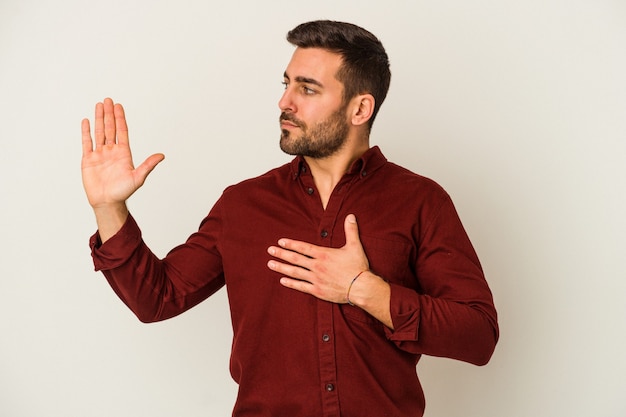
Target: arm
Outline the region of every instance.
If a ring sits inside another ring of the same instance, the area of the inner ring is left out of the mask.
[[[172,249],[164,259],[159,259],[146,245],[141,236],[141,232],[132,215],[129,214],[126,221],[120,230],[105,243],[101,243],[97,232],[90,240],[95,269],[101,271],[117,295],[138,318],[141,322],[153,322],[168,319],[186,311],[210,296],[224,285],[220,255],[212,243],[215,239],[215,233],[219,233],[220,227],[218,216],[211,215],[203,220],[199,231],[190,236],[187,242]]]
[[[119,103],[115,105],[111,99],[107,98],[103,103],[97,103],[95,113],[95,148],[90,131],[90,124],[88,119],[82,120],[82,158],[81,167],[83,183],[88,200],[94,211],[101,241],[105,242],[121,229],[128,216],[126,201],[136,190],[142,186],[150,172],[165,158],[162,154],[155,154],[146,159],[142,164],[135,168],[133,164],[128,138],[128,130],[123,107]]]
[[[492,355],[499,336],[497,316],[490,289],[485,279],[479,260],[450,198],[446,194],[441,201],[426,212],[415,231],[414,239],[419,243],[413,265],[418,284],[417,290],[392,283],[391,306],[395,329],[393,333],[387,331],[387,337],[403,350],[414,353],[419,353],[456,359],[479,365],[486,364]]]
[[[91,136],[89,119],[82,120],[82,179],[87,198],[95,213],[98,231],[90,240],[96,270],[101,270],[116,293],[141,321],[148,322],[166,319],[187,310],[220,288],[224,284],[218,273],[215,279],[204,282],[189,282],[189,276],[197,276],[196,271],[189,271],[199,263],[194,259],[214,260],[215,257],[192,255],[184,255],[191,251],[178,250],[176,258],[183,258],[178,263],[184,266],[177,268],[170,263],[159,260],[143,242],[140,231],[126,207],[126,200],[142,185],[149,174],[164,157],[161,153],[152,155],[136,168],[133,164],[128,138],[128,130],[123,107],[108,98],[95,106],[95,142]]]

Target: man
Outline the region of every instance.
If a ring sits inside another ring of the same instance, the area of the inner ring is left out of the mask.
[[[290,163],[226,189],[194,235],[161,260],[155,257],[142,240],[140,231],[124,201],[139,188],[164,155],[156,154],[134,169],[128,143],[128,131],[122,106],[108,99],[96,106],[94,149],[88,120],[83,120],[83,183],[96,217],[99,231],[90,239],[96,269],[102,270],[115,292],[143,322],[163,320],[187,311],[226,284],[234,333],[230,370],[240,388],[233,416],[422,416],[425,401],[415,368],[422,354],[453,358],[480,365],[487,363],[497,343],[498,327],[492,297],[476,255],[448,195],[437,184],[387,161],[377,147],[369,148],[369,135],[374,119],[386,95],[390,78],[388,59],[382,44],[370,33],[352,24],[317,20],[297,26],[286,37],[296,48],[284,74],[285,91],[280,101],[281,150],[297,157]]]

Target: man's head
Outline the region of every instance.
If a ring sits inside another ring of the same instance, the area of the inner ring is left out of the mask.
[[[375,101],[373,111],[368,123],[371,128],[376,115],[388,92],[391,76],[388,57],[382,44],[373,34],[358,26],[348,23],[324,20],[303,23],[287,33],[287,40],[292,44],[301,48],[320,48],[338,54],[341,58],[341,65],[335,77],[344,85],[344,102],[347,102],[359,94],[371,94]]]
[[[283,151],[292,155],[301,155],[317,159],[322,159],[333,155],[345,146],[350,135],[350,108],[354,112],[357,104],[349,106],[343,97],[344,86],[335,76],[341,65],[341,59],[339,55],[320,48],[297,48],[284,73],[285,91],[278,104],[282,112],[280,116],[281,132],[280,146]],[[358,107],[365,108],[355,116],[356,124],[363,126],[369,118],[373,104]],[[372,103],[374,99],[368,99],[365,103]],[[357,97],[352,101],[358,101]]]

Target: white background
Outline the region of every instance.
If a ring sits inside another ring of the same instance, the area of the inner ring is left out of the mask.
[[[136,160],[161,151],[167,157],[129,203],[151,248],[161,256],[193,232],[225,186],[265,171],[290,159],[278,150],[278,107],[283,71],[293,50],[283,38],[288,30],[304,21],[322,18],[351,21],[369,29],[384,42],[392,63],[392,87],[373,130],[372,144],[379,144],[389,159],[438,181],[452,196],[483,263],[500,315],[501,339],[491,363],[481,368],[440,358],[425,358],[418,367],[427,395],[427,417],[482,417],[625,416],[626,376],[626,244],[626,3],[620,0],[374,1],[158,1],[0,0],[0,417],[80,416],[229,416],[237,390],[227,371],[231,332],[225,290],[180,317],[162,323],[141,325],[93,269],[87,244],[95,224],[80,183],[80,119],[93,116],[93,104],[109,95],[126,106]]]

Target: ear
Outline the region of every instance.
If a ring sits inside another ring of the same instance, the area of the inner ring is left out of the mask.
[[[372,116],[374,109],[375,102],[374,97],[370,94],[357,95],[357,96],[353,98],[352,103],[353,104],[352,108],[351,121],[353,125],[357,126],[362,125],[367,123]]]

